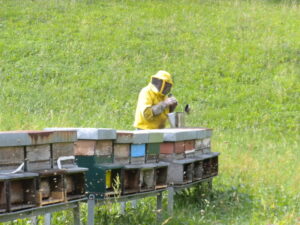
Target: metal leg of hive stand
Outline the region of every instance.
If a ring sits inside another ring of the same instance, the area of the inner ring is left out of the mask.
[[[126,201],[124,202],[120,202],[121,208],[120,213],[123,215],[125,215],[126,209]]]
[[[94,225],[94,215],[95,201],[95,197],[94,195],[90,195],[88,201],[88,225]]]
[[[131,202],[132,208],[136,209],[137,207],[137,200],[132,200]]]
[[[80,225],[80,205],[81,204],[77,203],[75,208],[73,208],[73,224],[76,225]]]
[[[31,219],[31,224],[33,225],[37,225],[38,223],[38,221],[37,216],[35,216],[31,217],[30,221]]]
[[[44,215],[44,225],[51,225],[51,213],[47,213],[45,214]]]
[[[174,196],[175,192],[174,187],[169,187],[168,190],[168,213],[171,217],[173,215],[174,201]]]
[[[160,224],[162,220],[162,201],[163,197],[162,196],[162,192],[159,192],[157,196],[157,223]]]

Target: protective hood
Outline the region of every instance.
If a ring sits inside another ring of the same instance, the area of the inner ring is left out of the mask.
[[[173,85],[172,77],[171,76],[168,72],[164,71],[159,71],[158,73],[152,76],[151,75],[151,79],[150,83],[152,87],[153,91],[159,93],[163,95],[167,95],[170,92],[171,88]]]

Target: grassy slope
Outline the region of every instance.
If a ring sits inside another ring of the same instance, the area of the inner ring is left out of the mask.
[[[190,103],[194,111],[187,119],[189,125],[211,127],[215,129],[213,144],[214,149],[221,152],[220,175],[215,181],[214,198],[189,205],[187,199],[179,196],[176,217],[170,220],[169,224],[291,224],[300,223],[299,189],[300,181],[299,125],[300,119],[299,99],[300,53],[300,9],[298,3],[254,1],[103,1],[91,4],[56,1],[16,1],[0,0],[0,109],[0,130],[44,128],[51,126],[69,126],[131,128],[137,95],[141,87],[147,84],[150,75],[163,68],[174,75],[176,84],[173,93],[182,104]],[[111,217],[113,224],[124,223],[124,218]],[[145,212],[144,219],[147,225],[153,218]],[[132,214],[127,218],[142,222]],[[198,200],[195,192],[189,199]],[[146,212],[142,205],[140,211]]]

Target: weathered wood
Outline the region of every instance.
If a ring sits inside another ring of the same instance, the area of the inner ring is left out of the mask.
[[[159,155],[159,159],[165,161],[173,161],[174,159],[178,160],[183,159],[185,158],[185,154],[184,153],[176,154],[178,153],[175,153],[171,154],[161,154]]]
[[[159,158],[159,154],[147,154],[146,157],[146,163],[154,163],[158,162]]]
[[[24,155],[24,148],[22,147],[0,147],[0,170],[12,170],[16,169],[19,165],[23,163],[25,158]]]
[[[112,155],[113,151],[113,142],[110,140],[100,140],[96,142],[95,155],[100,155],[98,156],[106,155],[104,156],[111,155]]]
[[[58,176],[55,172],[51,175],[51,174],[47,175],[43,174],[41,178],[39,180],[38,187],[39,187],[37,195],[37,201],[40,206],[45,205],[61,202],[65,201],[65,196],[64,183],[63,176],[59,174]]]
[[[193,181],[199,180],[203,178],[203,161],[199,160],[200,161],[196,161],[194,164],[194,172]]]
[[[36,188],[35,184],[36,180],[35,178],[30,178],[26,179],[14,180],[10,181],[9,189],[10,187],[9,194],[10,198],[9,211],[15,211],[23,209],[35,207],[37,205],[36,202]]]
[[[168,183],[171,184],[184,184],[192,182],[193,178],[193,173],[194,173],[193,169],[194,164],[192,163],[196,160],[190,159],[186,159],[182,160],[177,160],[170,163],[168,171]]]
[[[139,192],[139,188],[140,174],[140,170],[138,169],[126,169],[124,172],[124,180],[123,193],[126,194],[136,193]]]
[[[129,163],[130,157],[130,144],[114,144],[114,162],[117,163]]]
[[[87,140],[81,140],[76,142],[75,143],[75,155],[77,155],[90,156],[95,154],[96,142],[97,141]]]
[[[7,210],[8,205],[7,207],[6,189],[6,182],[4,181],[0,181],[0,213],[8,211]]]
[[[203,138],[205,139],[201,139],[195,140],[195,148],[198,149],[210,148],[211,146],[211,139],[209,138]]]
[[[148,168],[146,169],[142,169],[140,173],[140,190],[141,192],[146,191],[154,190],[155,188],[155,178],[154,173],[155,168]]]
[[[163,166],[161,167],[157,167],[155,170],[155,189],[159,189],[166,188],[167,186],[168,167],[169,166]]]
[[[145,162],[145,156],[140,156],[142,157],[131,157],[130,162],[130,164],[144,164]]]
[[[53,143],[52,148],[53,159],[56,160],[60,157],[63,156],[70,156],[74,155],[74,147],[75,147],[73,142],[69,142],[71,143]]]
[[[85,176],[84,172],[80,172],[76,173],[67,174],[64,176],[65,182],[65,188],[66,196],[66,200],[72,200],[76,199],[81,198],[85,195]]]
[[[53,163],[54,168],[57,168],[57,162],[58,158],[65,156],[73,156],[74,154],[74,143],[72,142],[70,143],[53,143],[52,147],[52,151]],[[65,165],[72,165],[74,164],[74,160],[67,160],[62,163]]]
[[[195,150],[195,140],[186,140],[185,142],[184,140],[185,152],[188,151]]]
[[[165,142],[160,144],[160,153],[163,154],[181,153],[183,153],[185,150],[185,145],[184,141],[179,141],[177,142]]]
[[[27,167],[27,171],[31,171],[45,169],[50,169],[51,167],[51,161],[50,144],[45,144],[47,145],[41,145],[27,146],[26,149],[26,155]]]

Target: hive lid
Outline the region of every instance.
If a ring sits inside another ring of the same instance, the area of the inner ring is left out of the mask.
[[[20,131],[8,131],[0,132],[0,147],[24,146],[26,146],[37,145],[55,143],[66,142],[72,142],[76,141],[76,132],[74,131],[48,131],[42,130],[44,131],[36,130],[24,130]]]
[[[32,130],[28,131],[8,131],[0,132],[0,147],[16,146],[20,146],[37,145],[44,144],[53,143],[55,138],[54,136],[54,132],[52,131],[37,131]]]
[[[116,131],[115,129],[107,128],[46,128],[43,130],[52,131],[77,131],[77,139],[80,140],[112,140],[116,139]]]
[[[152,132],[156,132],[163,133],[165,142],[174,142],[188,140],[203,139],[201,138],[210,137],[211,135],[211,129],[205,128],[171,128],[169,129],[164,129],[152,130]]]

